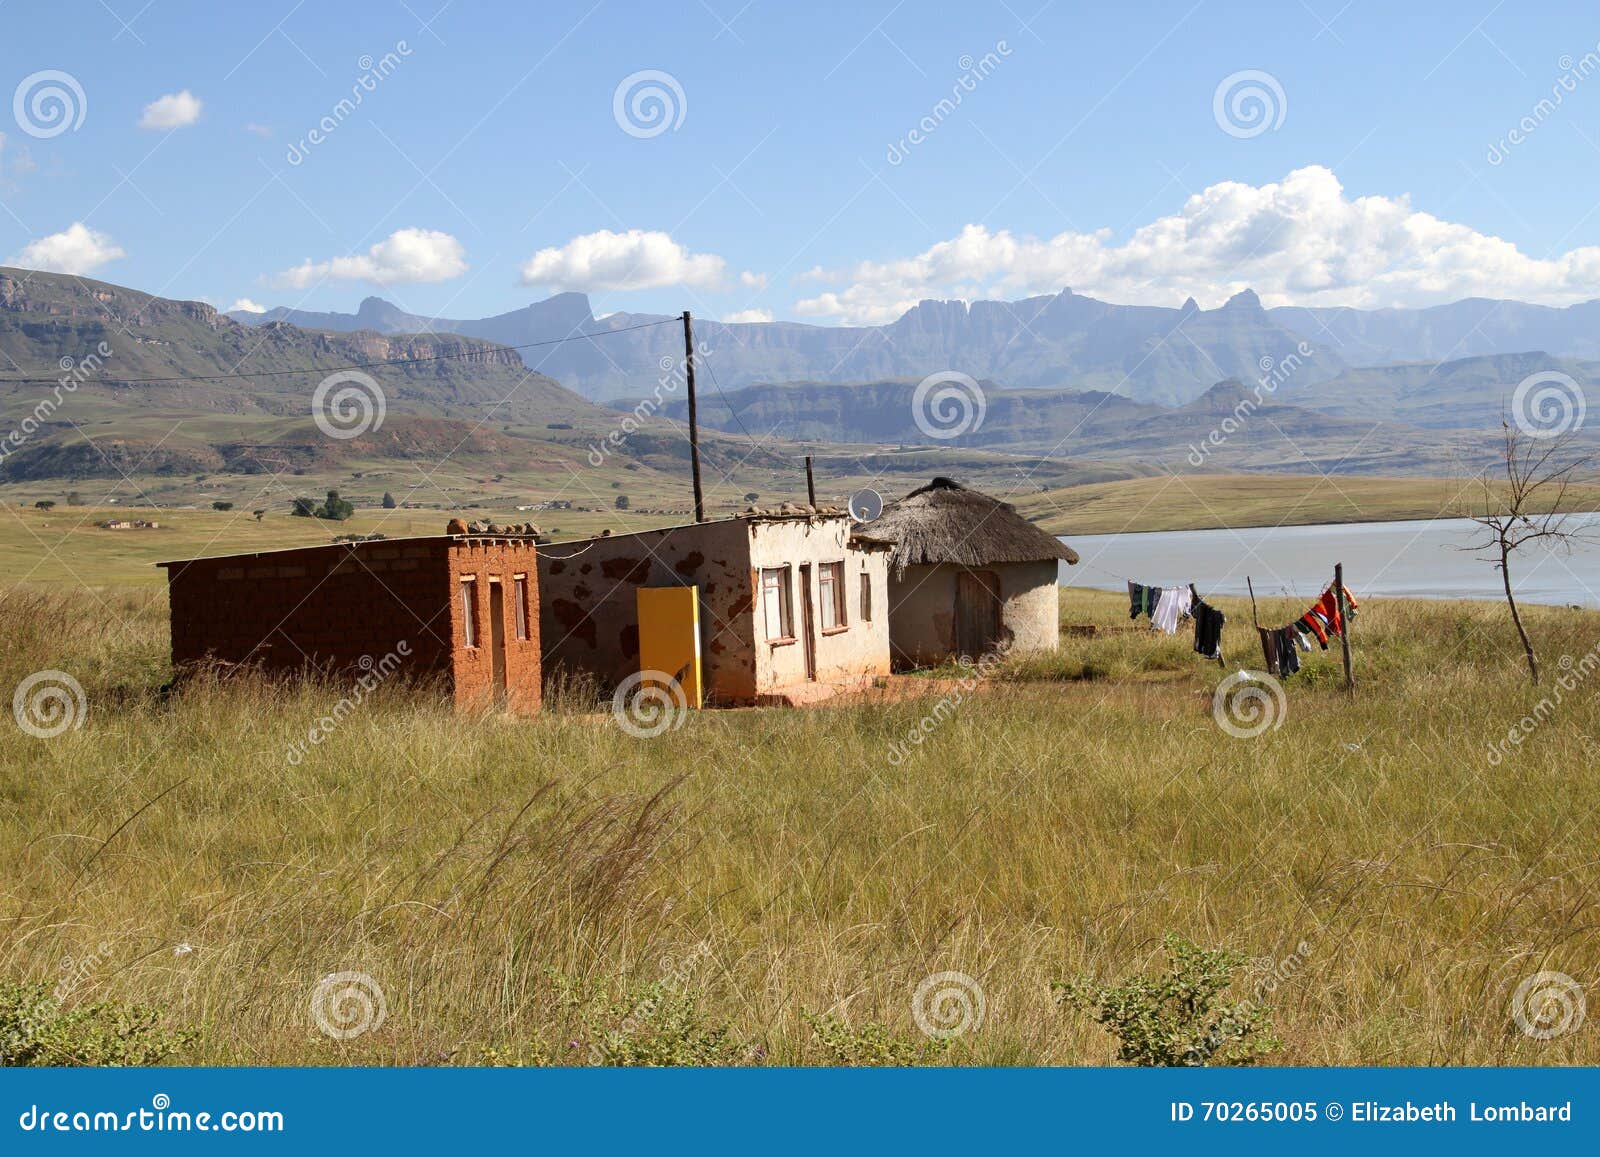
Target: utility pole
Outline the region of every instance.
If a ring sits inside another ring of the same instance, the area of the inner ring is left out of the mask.
[[[811,455],[806,455],[805,460],[808,500],[809,504],[814,508],[816,507],[816,499],[813,469],[813,460]]]
[[[691,313],[686,309],[682,315],[684,333],[688,415],[695,521],[702,522],[706,521],[704,511],[698,438],[697,403],[695,386],[694,353]]]

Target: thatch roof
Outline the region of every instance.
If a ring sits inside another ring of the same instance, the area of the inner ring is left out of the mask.
[[[880,518],[858,529],[857,536],[891,544],[890,564],[898,576],[909,566],[948,563],[977,568],[993,564],[1059,560],[1074,564],[1080,559],[1076,552],[1023,518],[1010,504],[964,487],[949,478],[939,477],[885,507]]]

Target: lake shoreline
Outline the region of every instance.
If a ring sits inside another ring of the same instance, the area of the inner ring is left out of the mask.
[[[1231,532],[1267,531],[1321,527],[1343,527],[1381,524],[1386,525],[1409,522],[1420,523],[1466,521],[1468,516],[1459,514],[1416,517],[1408,514],[1390,517],[1376,516],[1368,518],[1347,520],[1324,520],[1270,524],[1198,526],[1187,528],[1161,528],[1079,532],[1076,537],[1098,537],[1233,531]],[[1564,511],[1568,516],[1600,516],[1600,509]],[[1046,532],[1059,540],[1070,544],[1073,534],[1054,532],[1040,526]]]

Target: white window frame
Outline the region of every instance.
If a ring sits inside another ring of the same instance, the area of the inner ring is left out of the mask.
[[[820,628],[824,633],[844,631],[849,628],[847,597],[844,588],[846,579],[843,559],[819,563],[817,570],[818,596],[818,608]]]
[[[794,632],[792,598],[792,567],[786,566],[761,568],[761,597],[764,630],[767,641],[771,643],[787,643],[795,641]],[[778,622],[778,633],[773,634],[773,621],[775,611]]]

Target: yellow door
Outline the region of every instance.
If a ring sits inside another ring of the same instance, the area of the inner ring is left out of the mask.
[[[639,628],[640,670],[661,672],[675,680],[681,689],[687,706],[698,709],[702,704],[702,684],[700,639],[698,625],[698,587],[638,588],[637,605]]]

